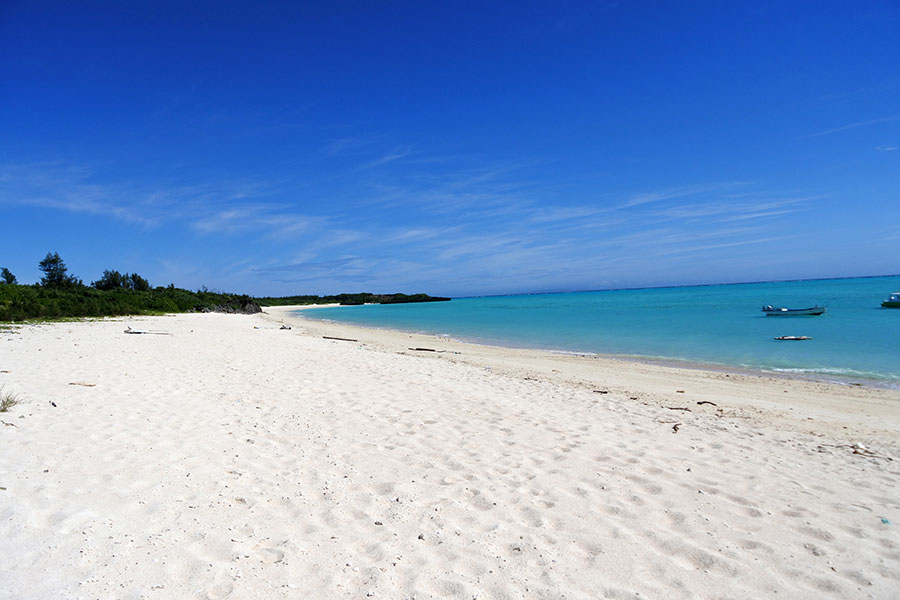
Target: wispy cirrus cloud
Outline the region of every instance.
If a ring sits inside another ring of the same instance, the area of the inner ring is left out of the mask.
[[[859,121],[828,129],[805,135],[801,139],[820,137],[864,127],[885,123],[900,121],[900,116],[890,116],[873,119]]]
[[[414,155],[415,151],[410,148],[402,148],[389,151],[367,162],[363,166],[363,168],[371,169],[400,161]]]
[[[600,206],[561,206],[545,207],[537,206],[532,208],[531,213],[526,220],[536,224],[546,224],[577,221],[580,222],[586,219],[592,219],[611,212],[611,208]]]
[[[383,239],[388,242],[401,244],[406,243],[420,243],[428,240],[443,239],[455,239],[456,235],[464,229],[464,225],[455,225],[457,226],[439,227],[418,227],[397,229],[385,236]]]
[[[252,270],[258,275],[284,283],[313,282],[337,282],[349,280],[358,281],[369,278],[375,269],[379,267],[380,259],[370,256],[342,255],[338,257],[326,260],[297,261],[288,263],[256,267]]]
[[[451,222],[472,225],[478,222],[489,223],[501,218],[515,219],[529,211],[531,207],[539,205],[547,192],[524,176],[520,165],[490,165],[476,168],[464,166],[454,169],[444,164],[437,168],[427,168],[430,163],[420,163],[421,168],[376,178],[371,185],[371,193],[361,195],[356,202],[360,209],[369,212],[386,212],[402,210],[407,215],[406,220],[418,219],[427,224],[438,218],[441,223]]]
[[[161,209],[167,208],[167,196],[162,194],[136,194],[125,186],[92,183],[93,169],[85,166],[59,163],[40,163],[36,164],[6,164],[0,170],[0,203],[10,205],[40,207],[109,217],[121,221],[151,227],[159,224],[164,216]]]
[[[773,199],[763,194],[752,194],[733,198],[726,195],[718,197],[711,201],[684,204],[652,210],[650,214],[666,219],[691,220],[705,220],[711,222],[743,221],[783,215],[800,211],[807,209],[811,203],[823,197],[817,196],[792,197]]]
[[[796,234],[763,237],[757,236],[744,236],[739,239],[733,239],[714,242],[710,241],[705,243],[690,242],[685,240],[678,244],[658,245],[650,256],[663,257],[701,253],[705,254],[711,251],[744,246],[761,246],[782,241],[786,239],[800,237]]]
[[[422,153],[416,150],[413,146],[402,144],[389,145],[383,140],[377,138],[343,137],[330,141],[322,148],[321,155],[327,158],[335,158],[352,159],[356,161],[355,169],[369,170],[387,166],[416,157],[422,158]]]
[[[293,212],[289,206],[275,205],[246,204],[235,206],[216,212],[205,215],[191,222],[191,228],[205,234],[230,234],[252,232],[257,232],[266,237],[277,238],[285,238],[300,235],[325,225],[329,219],[325,217],[304,215]]]
[[[227,234],[254,229],[268,229],[270,235],[278,236],[304,231],[316,223],[316,218],[292,213],[287,206],[272,203],[268,200],[278,189],[273,184],[261,181],[239,180],[151,186],[145,183],[113,182],[95,183],[97,169],[88,166],[59,163],[39,163],[35,164],[8,164],[0,167],[0,203],[56,209],[68,212],[97,215],[151,229],[169,223],[185,223],[199,233],[217,232]]]
[[[266,267],[257,268],[256,270],[260,272],[301,272],[305,273],[326,271],[330,272],[335,270],[351,268],[359,265],[363,261],[358,257],[347,257],[321,261],[303,261]]]
[[[720,193],[726,190],[733,189],[748,184],[745,182],[720,182],[712,183],[690,185],[640,193],[633,195],[628,198],[621,204],[621,208],[629,208],[642,205],[712,193]]]

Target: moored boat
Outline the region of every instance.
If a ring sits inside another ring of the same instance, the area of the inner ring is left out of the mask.
[[[882,302],[881,306],[887,308],[900,308],[900,291],[892,293],[889,298]]]
[[[768,316],[815,316],[824,314],[826,311],[826,307],[822,306],[823,307],[816,306],[808,308],[798,309],[793,309],[782,307],[774,307],[770,305],[762,307],[762,311]]]

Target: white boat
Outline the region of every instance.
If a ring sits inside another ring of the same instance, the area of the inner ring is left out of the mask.
[[[793,309],[782,307],[774,307],[770,305],[762,307],[762,311],[766,313],[766,316],[815,316],[824,314],[826,311],[826,307],[822,306],[822,307],[817,306],[801,309]]]

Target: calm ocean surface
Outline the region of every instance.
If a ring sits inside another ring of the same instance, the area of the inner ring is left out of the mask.
[[[886,277],[784,282],[468,298],[436,303],[323,308],[304,311],[302,316],[370,326],[450,336],[457,339],[506,346],[638,357],[792,373],[845,382],[866,382],[900,389],[900,309],[882,309],[879,304],[891,293],[900,289],[900,276]],[[797,308],[826,304],[827,314],[815,317],[767,317],[759,309],[767,304]],[[812,336],[809,341],[777,341],[772,338],[783,335]]]

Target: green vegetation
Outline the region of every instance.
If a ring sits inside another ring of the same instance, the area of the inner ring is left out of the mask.
[[[342,294],[326,296],[305,295],[281,297],[264,297],[255,299],[262,306],[304,305],[315,304],[329,304],[338,303],[342,305],[383,304],[388,304],[422,302],[449,301],[451,298],[429,296],[423,293],[410,295],[398,293],[392,294],[355,293],[357,294]]]
[[[192,292],[172,286],[155,288],[142,291],[126,289],[103,290],[82,286],[65,289],[53,289],[40,286],[4,285],[0,287],[0,321],[20,321],[32,319],[55,319],[71,317],[94,317],[173,312],[258,312],[258,307],[248,295],[221,294],[205,291]]]
[[[128,289],[138,291],[150,291],[150,285],[148,281],[136,273],[127,274],[123,274],[116,271],[105,270],[101,278],[91,284],[94,288],[102,290]]]
[[[44,274],[41,280],[41,286],[45,288],[56,289],[60,290],[77,288],[83,285],[80,279],[67,274],[67,267],[57,252],[51,253],[48,252],[46,256],[39,264],[39,268]]]
[[[18,397],[10,393],[5,393],[0,387],[0,412],[8,412],[9,409],[16,405],[20,403]]]
[[[84,285],[80,279],[69,274],[66,265],[57,252],[49,253],[38,265],[43,274],[39,285],[16,285],[14,276],[4,268],[0,275],[6,282],[0,286],[0,321],[20,321],[34,319],[51,319],[95,317],[173,312],[235,312],[248,313],[259,312],[259,307],[249,296],[211,292],[205,289],[194,292],[169,286],[152,288],[147,280],[136,273],[123,274],[113,270],[105,270],[102,276],[89,287]]]
[[[155,314],[173,312],[208,312],[253,313],[261,311],[259,306],[338,303],[348,305],[371,303],[399,303],[450,300],[419,294],[412,295],[398,294],[380,295],[371,293],[343,294],[328,296],[296,296],[256,299],[243,295],[210,292],[205,287],[195,292],[174,287],[152,287],[148,281],[136,273],[121,273],[115,270],[105,270],[100,278],[87,287],[81,279],[69,274],[66,265],[57,252],[49,253],[38,265],[43,274],[39,285],[17,285],[14,275],[3,267],[0,276],[6,283],[0,283],[0,322],[13,322],[36,319],[54,319],[115,316],[137,314]]]

